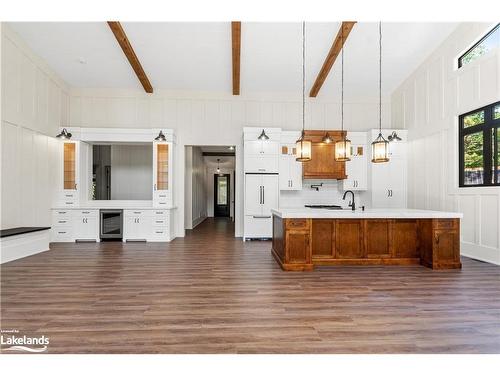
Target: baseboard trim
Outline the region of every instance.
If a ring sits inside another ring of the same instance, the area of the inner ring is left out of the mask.
[[[204,217],[201,217],[195,220],[193,220],[192,227],[191,229],[193,229],[207,219],[207,216],[202,216]]]
[[[478,260],[497,265],[500,265],[500,251],[499,249],[482,246],[468,242],[461,241],[461,255],[470,258]]]

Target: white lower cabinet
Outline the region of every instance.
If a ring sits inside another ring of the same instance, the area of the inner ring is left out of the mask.
[[[143,209],[139,210],[123,209],[123,241],[169,242],[174,238],[172,222],[173,211],[160,209]],[[98,209],[85,210],[77,209],[54,209],[52,212],[52,224],[50,240],[52,242],[100,241],[100,217]]]
[[[99,210],[73,210],[73,230],[75,241],[99,241]]]

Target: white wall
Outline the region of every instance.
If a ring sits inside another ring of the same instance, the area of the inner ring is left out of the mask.
[[[72,89],[70,101],[70,121],[72,126],[91,127],[149,128],[154,127],[175,129],[177,139],[177,143],[174,155],[174,193],[176,209],[176,236],[184,236],[185,220],[185,193],[189,194],[185,187],[185,145],[224,146],[236,145],[236,179],[243,182],[242,130],[244,126],[280,127],[286,130],[298,130],[301,126],[301,110],[300,93],[292,94],[280,93],[233,96],[229,93],[183,92],[176,92],[157,90],[151,95],[135,90],[89,89]],[[320,99],[308,99],[307,112],[307,129],[338,128],[340,121],[340,107],[338,103],[319,98]],[[345,127],[350,130],[367,130],[373,127],[378,117],[378,98],[368,98],[356,103],[345,103]],[[243,184],[236,183],[235,219],[235,236],[243,236]],[[383,127],[390,127],[390,103],[386,102],[383,106]]]
[[[151,185],[153,180],[152,159],[153,150],[151,145],[111,145],[111,200],[152,200],[152,195]]]
[[[471,257],[500,264],[500,187],[477,188],[458,188],[458,116],[463,113],[500,100],[500,51],[489,54],[457,70],[457,58],[494,25],[483,23],[463,23],[442,43],[392,95],[392,126],[408,128],[409,148],[408,194],[409,207],[463,212],[464,216],[461,224],[462,254]]]
[[[1,28],[1,203],[1,229],[20,226],[51,226],[50,210],[57,185],[53,181],[60,181],[61,171],[55,168],[62,149],[59,142],[54,138],[60,126],[67,126],[69,119],[69,97],[67,84],[54,74],[46,64],[29,50],[24,43],[9,27],[2,23]]]
[[[185,151],[185,212],[184,221],[185,229],[193,229],[207,217],[207,213],[206,184],[205,185],[206,175],[203,154],[200,147],[186,146]]]

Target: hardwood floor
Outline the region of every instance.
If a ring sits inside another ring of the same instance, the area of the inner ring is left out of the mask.
[[[270,254],[271,242],[244,242],[233,237],[233,225],[224,219],[209,219],[182,238],[169,243],[109,243],[53,244],[50,251],[1,265],[1,329],[17,329],[22,334],[46,335],[50,340],[48,353],[500,353],[500,267],[463,258],[463,270],[434,271],[421,266],[337,266],[316,268],[315,272],[283,273]]]

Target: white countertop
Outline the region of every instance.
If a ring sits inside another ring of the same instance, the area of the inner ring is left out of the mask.
[[[435,219],[458,218],[462,218],[464,214],[456,212],[450,212],[426,210],[408,209],[365,209],[365,212],[357,208],[355,212],[350,209],[335,210],[323,209],[318,209],[302,207],[303,208],[289,208],[271,209],[272,214],[276,215],[282,218],[297,218],[340,219],[344,218],[353,219]]]

